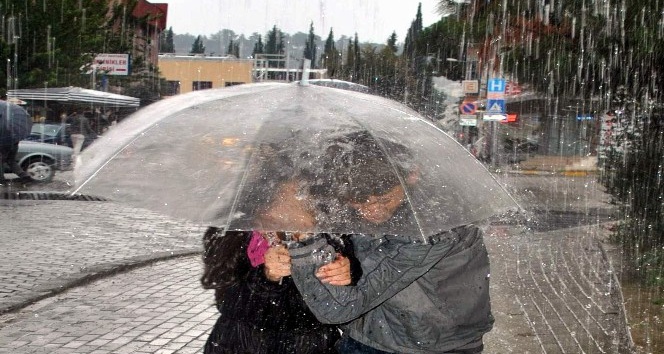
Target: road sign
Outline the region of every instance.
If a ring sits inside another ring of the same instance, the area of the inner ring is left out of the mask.
[[[487,100],[487,107],[486,112],[490,113],[491,114],[504,114],[505,112],[505,100],[503,99],[491,99]]]
[[[463,93],[466,94],[477,94],[479,91],[479,84],[478,80],[463,80],[462,83]]]
[[[475,114],[477,107],[475,103],[473,102],[463,102],[460,106],[460,113],[463,114]]]
[[[510,81],[506,83],[505,92],[505,94],[509,96],[512,95],[517,95],[523,93],[519,84],[511,81]]]
[[[506,85],[505,80],[500,78],[493,78],[488,80],[487,91],[489,93],[503,93],[504,95]]]
[[[507,117],[505,114],[493,114],[485,113],[483,116],[483,120],[486,121],[506,121]]]
[[[477,126],[477,119],[475,118],[471,119],[467,119],[461,118],[459,124],[461,126]]]
[[[469,115],[463,114],[461,115],[460,116],[460,123],[459,121],[460,126],[477,126],[477,116],[475,115]]]

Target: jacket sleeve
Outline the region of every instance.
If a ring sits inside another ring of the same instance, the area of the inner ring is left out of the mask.
[[[292,277],[297,287],[311,311],[323,323],[339,324],[354,320],[393,296],[411,284],[447,255],[450,251],[459,241],[459,237],[455,232],[449,231],[436,237],[435,242],[427,243],[416,243],[398,236],[387,236],[383,237],[379,246],[374,248],[361,258],[363,273],[362,277],[355,286],[334,286],[323,284],[315,277],[316,265],[311,262],[302,261],[302,256],[298,259],[292,257]],[[358,237],[372,237],[370,236],[354,236]]]

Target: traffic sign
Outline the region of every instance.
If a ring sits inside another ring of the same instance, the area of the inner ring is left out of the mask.
[[[464,94],[477,94],[479,91],[479,84],[478,80],[463,80],[462,82],[462,86]]]
[[[505,80],[501,78],[491,78],[493,79],[489,79],[487,87],[487,92],[492,93],[503,93],[504,95],[506,85]]]
[[[505,112],[505,100],[503,99],[491,99],[487,100],[487,107],[486,111],[489,113],[494,114],[504,114]]]
[[[460,106],[460,113],[463,114],[475,114],[477,107],[475,103],[473,102],[463,102]]]
[[[506,121],[507,117],[505,114],[499,114],[492,113],[494,114],[485,113],[483,116],[483,120],[486,121]]]
[[[460,126],[477,126],[477,117],[474,115],[460,115]]]

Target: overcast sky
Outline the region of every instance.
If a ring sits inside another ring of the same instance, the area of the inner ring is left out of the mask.
[[[324,40],[332,27],[335,39],[339,39],[343,34],[351,38],[357,32],[361,42],[384,43],[394,30],[397,34],[399,43],[403,43],[406,33],[417,12],[418,3],[422,3],[422,14],[424,27],[436,22],[441,18],[435,11],[437,0],[152,0],[151,3],[169,3],[167,27],[172,27],[175,34],[210,35],[222,29],[231,29],[237,34],[243,34],[248,37],[255,32],[264,35],[275,25],[285,33],[293,34],[297,32],[308,33],[311,21],[314,25],[314,32]]]

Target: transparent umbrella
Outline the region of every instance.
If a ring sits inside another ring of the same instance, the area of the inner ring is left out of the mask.
[[[74,194],[92,195],[122,202],[189,220],[239,230],[259,229],[288,231],[289,226],[275,218],[271,221],[257,218],[257,212],[274,198],[284,198],[277,190],[287,182],[295,183],[295,199],[302,201],[315,213],[315,222],[305,226],[299,225],[297,231],[312,232],[395,234],[426,240],[429,236],[461,225],[481,221],[519,207],[484,167],[452,138],[410,109],[396,102],[373,95],[323,87],[294,84],[270,83],[200,91],[163,100],[147,107],[128,118],[83,152],[81,163],[76,169]],[[354,203],[368,202],[371,195],[387,195],[396,185],[402,188],[401,203],[390,211],[398,215],[387,222],[368,222],[357,214],[370,215],[372,210],[353,207]]]

